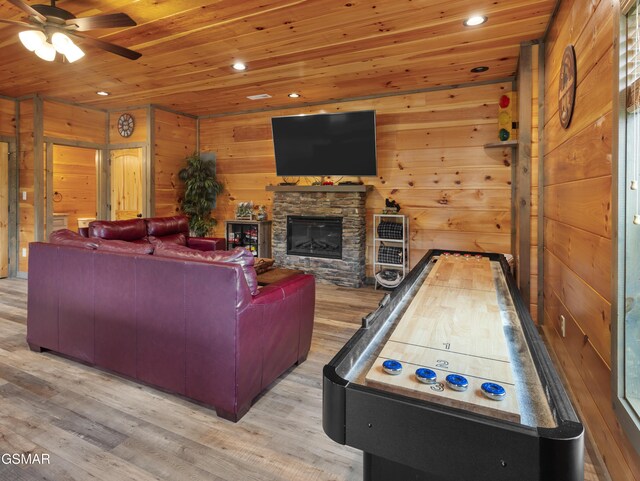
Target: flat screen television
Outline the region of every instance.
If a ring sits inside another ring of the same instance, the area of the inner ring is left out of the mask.
[[[276,117],[272,118],[272,128],[276,166],[277,176],[373,176],[377,175],[376,162],[376,131],[375,110],[338,113]]]

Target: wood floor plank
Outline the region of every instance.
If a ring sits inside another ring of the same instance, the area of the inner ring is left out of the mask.
[[[362,479],[362,452],[332,442],[322,431],[322,369],[361,324],[361,318],[376,308],[384,292],[367,288],[358,290],[322,284],[317,285],[316,314],[311,351],[307,360],[278,379],[255,403],[247,415],[236,424],[218,418],[213,410],[187,400],[53,354],[30,352],[26,343],[26,314],[27,282],[16,279],[1,279],[0,287],[0,452],[50,453],[51,465],[0,465],[0,480],[22,481],[43,480],[56,481],[167,480],[188,479],[196,481],[354,481]],[[597,474],[603,471],[588,461],[586,469],[589,481],[605,480]]]

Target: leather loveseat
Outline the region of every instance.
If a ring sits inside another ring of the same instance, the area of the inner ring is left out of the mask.
[[[28,291],[27,340],[32,350],[51,350],[212,406],[221,417],[237,422],[248,410],[253,400],[287,369],[305,360],[310,347],[314,316],[315,284],[313,276],[299,274],[251,292],[248,274],[252,271],[253,257],[241,248],[227,255],[222,252],[203,252],[193,257],[194,251],[183,246],[155,245],[156,254],[146,253],[152,250],[129,241],[61,236],[57,243],[34,243],[30,244]],[[237,262],[248,254],[251,262]]]
[[[81,230],[80,233],[91,238],[99,238],[107,240],[120,240],[144,244],[148,243],[155,244],[159,242],[166,242],[173,243],[204,251],[225,249],[225,240],[221,238],[197,237],[189,237],[189,229],[188,218],[182,214],[177,216],[149,218],[138,218],[126,220],[112,221],[99,220],[91,222],[86,230]]]

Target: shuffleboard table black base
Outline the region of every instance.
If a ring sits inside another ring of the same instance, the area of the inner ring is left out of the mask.
[[[408,481],[446,481],[424,472],[396,462],[365,452],[363,456],[363,481],[395,481],[399,480]]]

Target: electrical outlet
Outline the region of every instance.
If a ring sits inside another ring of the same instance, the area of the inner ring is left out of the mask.
[[[561,334],[564,339],[566,336],[566,320],[564,316],[563,315],[559,315],[560,324]]]
[[[27,198],[27,193],[26,191],[22,191],[22,200],[25,200],[26,202]]]
[[[22,257],[27,257],[27,248],[22,248]]]

